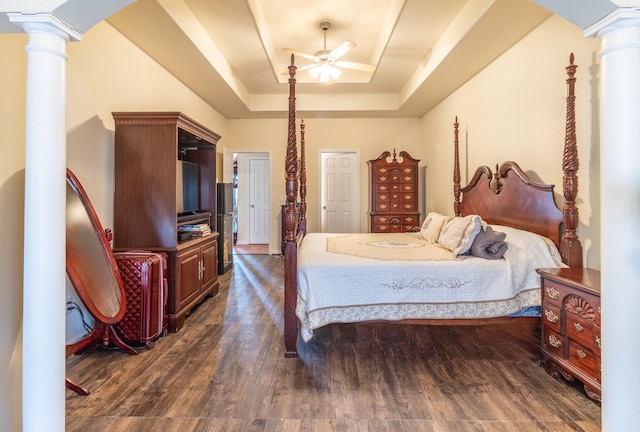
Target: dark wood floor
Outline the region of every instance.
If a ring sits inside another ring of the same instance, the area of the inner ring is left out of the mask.
[[[106,350],[73,356],[67,360],[67,374],[91,391],[90,396],[79,396],[67,389],[66,410],[66,431],[145,431],[226,431],[230,432],[277,431],[422,431],[600,431],[600,405],[587,398],[580,386],[552,379],[538,364],[538,335],[532,326],[430,327],[372,324],[333,325],[319,330],[311,343],[298,342],[300,359],[285,359],[282,335],[282,258],[268,255],[235,255],[233,270],[221,277],[221,291],[192,312],[181,331],[158,340],[153,350],[141,349],[137,356]]]
[[[269,244],[254,244],[242,245],[234,244],[233,247],[232,254],[236,255],[241,254],[269,254]]]

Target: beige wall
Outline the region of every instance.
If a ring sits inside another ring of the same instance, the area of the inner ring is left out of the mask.
[[[578,150],[580,160],[578,201],[580,223],[578,229],[587,266],[600,268],[599,166],[600,150],[598,138],[598,101],[597,86],[599,39],[585,39],[580,30],[555,14],[533,31],[519,43],[499,58],[423,117],[422,124],[425,162],[427,166],[427,209],[453,215],[453,190],[446,181],[453,178],[453,124],[455,116],[459,116],[462,182],[466,184],[478,165],[487,165],[492,168],[498,163],[510,160],[517,162],[523,170],[537,175],[542,182],[556,185],[558,206],[565,204],[562,195],[562,160],[565,131],[567,84],[565,66],[569,65],[569,56],[572,51],[578,64],[576,90],[576,115]]]
[[[25,46],[28,36],[22,35],[0,35],[0,95],[0,116],[3,136],[0,141],[0,237],[2,244],[0,251],[0,322],[0,430],[6,431],[20,430],[22,355],[22,301],[24,186],[25,151],[26,57]],[[46,224],[46,215],[41,221]]]

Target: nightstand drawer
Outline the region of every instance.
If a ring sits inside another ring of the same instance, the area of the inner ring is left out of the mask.
[[[600,358],[597,356],[590,350],[586,347],[572,341],[569,341],[569,361],[576,367],[588,375],[594,378],[600,383]]]
[[[542,302],[547,303],[553,304],[559,307],[561,306],[561,302],[566,294],[568,288],[565,286],[557,282],[544,279],[542,287]]]
[[[548,303],[544,303],[542,307],[542,314],[543,324],[550,329],[558,333],[562,332],[561,331],[561,312],[559,308]]]
[[[543,336],[545,344],[546,349],[551,353],[556,356],[560,358],[564,358],[565,347],[564,346],[564,338],[560,334],[553,331],[547,328],[543,328]]]
[[[595,343],[594,332],[595,323],[591,321],[578,316],[572,313],[566,312],[566,335],[571,339],[591,349]]]

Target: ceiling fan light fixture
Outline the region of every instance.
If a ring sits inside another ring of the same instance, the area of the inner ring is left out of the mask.
[[[328,83],[336,80],[340,76],[341,72],[337,67],[335,67],[328,63],[325,62],[309,70],[309,72],[313,79],[318,80],[323,83]]]

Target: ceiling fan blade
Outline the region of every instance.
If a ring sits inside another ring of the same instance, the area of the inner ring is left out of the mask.
[[[307,65],[300,67],[297,68],[297,71],[302,71],[314,68],[320,66],[316,64],[310,64],[308,65]]]
[[[349,69],[353,69],[368,72],[374,72],[376,68],[376,66],[368,64],[360,63],[345,61],[336,61],[335,64],[336,66]]]
[[[320,61],[316,56],[309,54],[297,51],[293,49],[289,48],[281,48],[293,54],[297,57],[300,57],[310,59],[316,61],[314,62],[318,62]]]
[[[335,60],[342,56],[351,50],[356,46],[356,43],[352,42],[353,41],[346,40],[328,54],[329,58]]]

